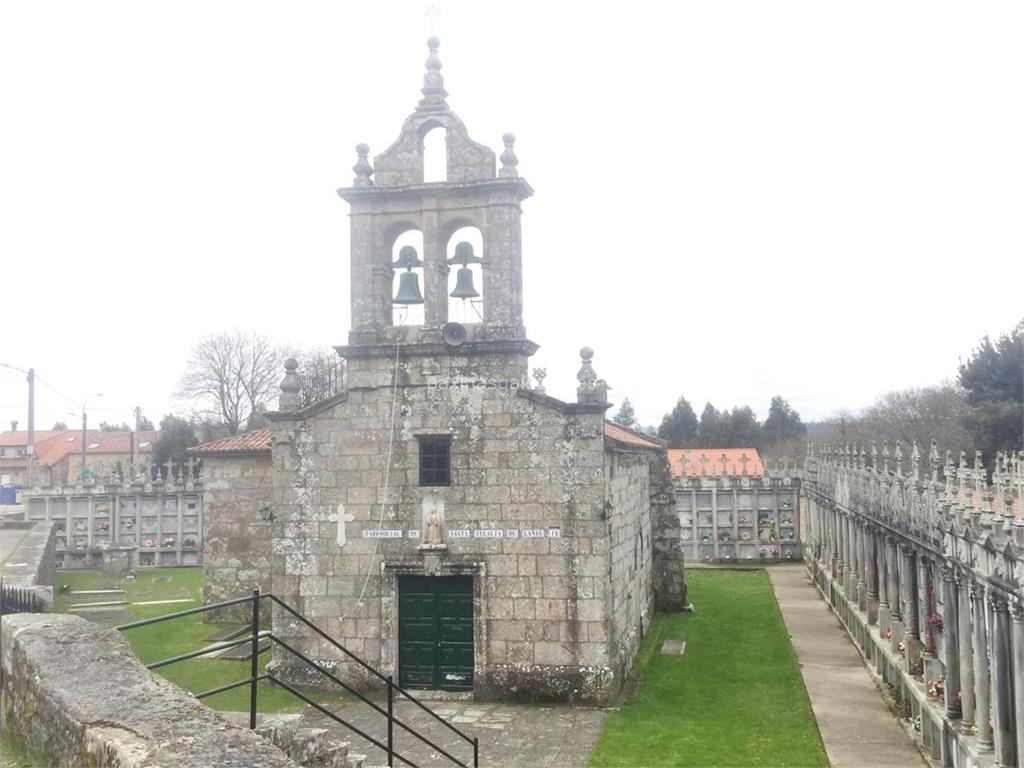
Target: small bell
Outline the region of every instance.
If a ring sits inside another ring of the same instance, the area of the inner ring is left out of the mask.
[[[404,305],[423,304],[424,300],[419,285],[419,277],[411,269],[422,266],[422,262],[418,257],[416,249],[411,246],[405,246],[399,250],[399,258],[392,266],[405,268],[406,272],[400,274],[399,288],[393,302],[395,304]]]
[[[393,301],[396,304],[404,305],[423,304],[424,300],[419,285],[418,275],[410,270],[401,274],[398,291]]]
[[[457,272],[457,280],[456,285],[450,296],[454,298],[469,299],[479,297],[480,294],[476,291],[473,282],[473,274],[470,268],[463,266]]]

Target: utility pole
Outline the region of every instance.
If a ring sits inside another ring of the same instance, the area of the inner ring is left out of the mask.
[[[28,408],[28,437],[26,451],[26,464],[27,484],[30,488],[34,486],[35,474],[35,457],[34,453],[35,441],[34,418],[34,393],[35,377],[34,368],[24,369],[0,362],[0,366],[26,374],[29,387]]]
[[[81,449],[81,457],[80,480],[85,480],[86,461],[87,421],[87,413],[86,409],[87,403],[90,398],[95,396],[102,397],[102,393],[93,393],[86,397],[82,404],[82,426]]]
[[[83,402],[82,419],[81,453],[80,480],[85,481],[86,459],[87,422],[87,415],[84,404]]]
[[[131,447],[132,451],[131,457],[132,475],[134,478],[135,469],[138,465],[139,441],[140,422],[142,416],[142,412],[141,408],[137,406],[134,411],[135,421],[134,430]]]
[[[35,440],[34,409],[34,397],[35,377],[34,368],[30,367],[27,372],[28,389],[28,441],[26,450],[27,460],[27,484],[30,489],[35,486],[35,452],[34,454]]]

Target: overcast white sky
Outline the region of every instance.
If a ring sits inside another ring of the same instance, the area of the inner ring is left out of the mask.
[[[772,394],[783,394],[807,420],[866,405],[882,392],[949,379],[982,335],[1006,333],[1024,314],[1024,45],[1024,2],[864,2],[510,3],[436,1],[448,99],[476,139],[500,152],[502,132],[515,132],[521,172],[537,192],[523,207],[527,333],[542,346],[532,364],[547,367],[549,393],[574,399],[579,346],[595,348],[594,369],[613,386],[613,401],[629,395],[642,421],[655,424],[683,393],[697,409],[749,403],[763,419]],[[367,142],[373,155],[389,145],[420,97],[429,2],[132,2],[3,3],[0,8],[0,362],[35,371],[70,400],[38,387],[37,428],[64,418],[90,392],[90,422],[128,419],[137,404],[155,421],[167,413],[190,346],[202,335],[238,326],[306,347],[345,343],[349,324],[347,207],[334,191],[351,183],[356,143]],[[26,416],[24,376],[0,367],[0,428]]]

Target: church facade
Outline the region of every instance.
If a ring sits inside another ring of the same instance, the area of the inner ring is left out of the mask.
[[[272,590],[354,653],[407,688],[471,693],[478,697],[603,702],[618,692],[655,608],[681,608],[685,600],[672,482],[663,443],[606,422],[607,388],[593,371],[591,350],[582,348],[577,399],[568,403],[545,394],[542,371],[530,383],[527,364],[538,346],[526,336],[523,320],[521,206],[533,191],[518,173],[512,135],[505,134],[502,156],[473,141],[446,101],[435,37],[431,38],[422,98],[393,145],[370,162],[367,146],[359,145],[353,185],[338,192],[350,206],[352,326],[347,344],[336,348],[346,363],[345,388],[326,399],[311,400],[294,360],[288,363],[279,407],[266,434],[273,519],[249,548],[266,546]],[[358,667],[283,615],[274,615],[275,634],[348,680],[373,685]],[[445,136],[445,180],[424,182],[424,138],[435,129]],[[300,679],[304,672],[280,657],[277,674]],[[210,598],[226,596],[223,567]],[[207,510],[208,525],[218,526],[218,504],[213,500]],[[206,557],[210,570],[240,555]],[[252,586],[238,579],[236,595]],[[217,452],[200,448],[209,464]]]

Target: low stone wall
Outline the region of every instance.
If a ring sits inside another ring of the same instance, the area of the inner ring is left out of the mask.
[[[0,523],[0,535],[9,530],[25,530],[24,535],[17,547],[0,569],[0,578],[5,586],[28,590],[38,595],[47,610],[51,610],[53,605],[53,591],[52,587],[56,566],[55,550],[56,546],[55,527],[53,522],[21,522],[5,521]]]
[[[5,727],[10,727],[30,750],[41,753],[55,766],[171,767],[214,766],[221,768],[285,768],[299,765],[278,748],[255,733],[208,708],[180,688],[148,671],[132,653],[126,641],[116,630],[106,629],[76,616],[52,614],[18,614],[3,617],[0,627],[3,672],[2,713]]]

